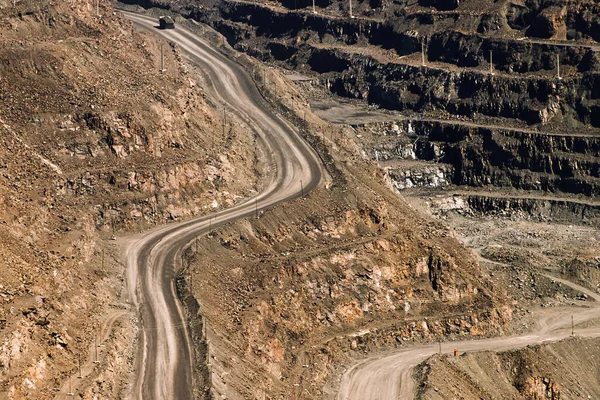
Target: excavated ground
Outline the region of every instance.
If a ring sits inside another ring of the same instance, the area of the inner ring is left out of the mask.
[[[236,1],[189,3],[184,1],[168,2],[164,5],[209,23],[226,36],[232,47],[288,70],[318,115],[334,124],[349,124],[354,154],[378,163],[388,184],[406,198],[414,207],[454,228],[450,232],[472,249],[495,287],[505,288],[515,316],[512,331],[527,331],[537,322],[529,317],[534,310],[574,305],[584,307],[588,298],[542,275],[551,272],[598,291],[598,231],[600,204],[594,201],[600,190],[598,96],[599,48],[595,18],[599,6],[593,1],[462,1],[388,2],[384,1],[354,2],[354,19],[350,19],[344,2],[317,2],[317,13],[313,15],[310,2],[287,1],[258,3]],[[571,342],[524,350],[510,355],[469,355],[473,362],[465,367],[450,359],[451,368],[435,359],[426,373],[419,376],[428,391],[420,393],[424,398],[450,398],[460,393],[474,393],[474,399],[493,393],[512,393],[514,398],[554,398],[584,395],[593,397],[597,390],[593,373],[572,384],[579,368],[570,352],[592,357],[597,346],[583,339]],[[489,369],[477,376],[487,357],[509,357],[523,367],[516,370]],[[303,373],[317,386],[336,373],[314,372],[309,362]],[[340,354],[328,350],[329,361],[320,360],[316,365],[334,365]],[[324,396],[301,384],[299,393],[314,397]],[[504,386],[493,382],[497,375],[506,377]],[[391,343],[379,342],[371,350],[389,347]],[[336,127],[323,133],[336,140]],[[360,102],[332,98],[331,93]],[[564,354],[565,364],[556,361]],[[461,384],[451,386],[454,378]]]
[[[203,83],[188,72],[179,51],[147,34],[137,31],[102,1],[97,15],[95,7],[81,1],[18,1],[0,1],[0,218],[0,398],[21,399],[63,398],[70,391],[81,397],[123,398],[128,383],[136,337],[135,319],[127,303],[120,251],[110,237],[201,214],[232,204],[254,192],[260,173],[254,154],[254,138],[234,122],[222,120],[222,110],[216,110],[202,92]],[[100,345],[97,359],[94,343]],[[77,378],[80,363],[83,378]]]
[[[600,45],[595,42],[594,17],[598,7],[593,1],[465,1],[458,3],[425,0],[413,2],[356,1],[352,19],[342,2],[317,2],[316,13],[309,12],[309,2],[283,1],[260,3],[237,1],[181,1],[143,2],[172,9],[210,24],[226,36],[231,46],[269,63],[304,74],[308,79],[301,81],[319,115],[333,122],[359,124],[360,136],[366,143],[365,150],[374,160],[414,159],[442,164],[443,184],[512,188],[592,197],[599,192],[600,170],[598,155],[598,78]],[[318,93],[323,86],[336,95],[368,102],[372,106],[394,111],[367,121],[363,113],[353,114],[345,111],[325,93]],[[417,182],[405,176],[412,171],[390,167],[389,178],[400,186],[430,184],[427,180]],[[394,123],[374,124],[375,120]]]
[[[586,298],[539,275],[549,270],[597,289],[599,281],[597,245],[598,141],[598,100],[597,5],[592,1],[466,1],[356,2],[352,20],[341,1],[317,1],[318,14],[313,14],[307,1],[278,2],[131,0],[132,4],[165,7],[213,25],[233,47],[280,68],[293,69],[295,83],[276,68],[255,67],[255,77],[266,97],[296,122],[327,165],[332,181],[305,198],[274,208],[255,218],[220,228],[188,250],[191,274],[179,278],[180,294],[196,297],[185,301],[190,315],[207,320],[206,331],[193,333],[201,355],[207,345],[210,370],[206,396],[237,398],[335,398],[337,378],[346,366],[372,352],[440,338],[477,337],[526,330],[535,322],[527,318],[531,309],[585,304]],[[120,286],[118,263],[98,268],[105,241],[113,229],[133,230],[171,218],[180,218],[231,203],[253,190],[256,174],[251,141],[235,123],[228,125],[229,135],[215,139],[222,122],[181,63],[177,49],[166,48],[166,74],[159,74],[160,44],[131,30],[116,17],[96,19],[88,6],[68,2],[60,12],[23,2],[19,14],[5,5],[1,19],[9,24],[1,39],[5,41],[2,76],[5,153],[2,184],[6,189],[2,253],[12,273],[2,276],[4,304],[2,363],[7,396],[47,398],[75,371],[76,358],[99,332],[98,314],[106,313]],[[427,393],[451,393],[451,380],[459,377],[463,389],[477,391],[484,380],[469,376],[488,361],[509,358],[521,366],[516,370],[487,368],[488,376],[499,373],[515,393],[596,393],[592,383],[563,390],[577,369],[573,363],[542,365],[549,352],[565,354],[596,343],[575,341],[503,355],[471,355],[466,367],[447,357],[435,358],[419,377]],[[110,367],[86,381],[87,392],[120,396],[128,346],[119,345],[104,353]],[[131,329],[116,328],[114,344],[133,339]],[[530,366],[529,359],[538,360],[539,370],[528,375],[516,373]],[[495,76],[489,73],[489,51],[493,51]],[[425,42],[426,66],[421,66],[421,42]],[[356,99],[348,104],[330,93]],[[74,65],[69,54],[85,54]],[[90,71],[111,71],[94,78]],[[563,80],[556,78],[559,59]]]
[[[450,398],[477,399],[483,398],[492,400],[509,398],[514,399],[553,399],[576,398],[591,399],[600,397],[600,389],[597,369],[589,367],[596,364],[600,349],[600,341],[596,339],[583,340],[578,338],[573,338],[556,343],[533,346],[520,350],[497,353],[487,352],[462,354],[458,357],[446,355],[433,357],[420,366],[418,373],[425,377],[417,395],[422,399],[446,399]]]
[[[333,182],[301,199],[269,210],[254,218],[217,229],[206,238],[201,238],[190,248],[191,270],[186,279],[200,305],[200,312],[208,322],[207,334],[214,396],[232,398],[335,398],[334,382],[341,370],[340,366],[379,348],[401,347],[414,342],[435,340],[441,337],[474,337],[510,331],[511,307],[497,307],[507,300],[503,293],[490,286],[474,261],[445,225],[424,219],[390,191],[376,165],[356,157],[357,145],[353,140],[354,132],[348,127],[332,128],[312,114],[302,92],[280,73],[271,69],[263,75],[278,106],[292,118],[308,120],[305,133],[330,168]]]

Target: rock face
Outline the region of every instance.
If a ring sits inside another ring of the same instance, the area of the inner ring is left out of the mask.
[[[580,0],[567,2],[559,0],[533,0],[502,2],[484,2],[476,0],[419,0],[416,8],[414,2],[399,0],[391,2],[379,0],[354,0],[354,15],[359,17],[374,17],[381,20],[393,19],[392,24],[398,27],[406,26],[405,30],[413,29],[419,25],[430,26],[435,23],[443,30],[456,28],[463,24],[469,29],[487,27],[486,31],[494,31],[505,32],[505,27],[533,35],[538,33],[548,35],[566,28],[566,39],[593,39],[598,40],[600,36],[597,17],[600,7],[595,0]],[[157,7],[170,9],[183,15],[213,21],[233,6],[242,8],[251,7],[254,12],[246,15],[260,14],[260,5],[238,2],[231,0],[226,1],[206,0],[199,2],[195,0],[124,0],[128,4],[138,4],[144,7]],[[316,5],[322,14],[347,18],[347,7],[342,1],[317,1]],[[279,0],[275,2],[286,11],[312,11],[312,2],[296,2],[289,0]],[[451,13],[432,15],[431,10],[440,11],[451,11]],[[308,16],[306,22],[310,23],[312,19]],[[389,37],[390,42],[395,38]]]
[[[467,354],[460,357],[436,356],[421,365],[421,372],[429,375],[422,375],[419,396],[424,399],[443,399],[458,396],[468,400],[484,398],[495,400],[506,398],[522,400],[563,399],[582,396],[592,398],[600,395],[600,389],[595,378],[595,372],[586,367],[586,361],[598,356],[598,339],[585,340],[573,338],[557,343],[534,346],[519,350],[496,353],[486,352]]]
[[[491,128],[480,128],[460,123],[444,123],[436,121],[408,120],[383,125],[358,128],[365,134],[375,130],[385,138],[378,138],[372,146],[371,157],[375,155],[381,160],[398,160],[415,159],[440,163],[444,171],[444,179],[456,185],[483,187],[490,185],[499,187],[573,194],[593,195],[600,190],[600,157],[600,139],[594,136],[548,135],[524,130]],[[394,173],[394,181],[403,182],[406,176]],[[412,169],[409,162],[404,169]]]
[[[555,400],[559,400],[562,398],[559,386],[548,378],[536,376],[538,377],[529,377],[525,382],[523,389],[523,394],[526,399],[539,400],[548,399]]]
[[[419,0],[419,4],[426,7],[433,7],[440,10],[453,10],[457,8],[460,4],[460,0]]]
[[[528,36],[543,38],[551,38],[557,36],[562,29],[566,34],[566,24],[565,26],[567,10],[566,7],[550,6],[539,13],[533,21],[527,32]]]
[[[267,61],[274,61],[303,72],[315,72],[321,74],[331,90],[339,95],[366,100],[394,110],[411,110],[420,112],[440,110],[456,115],[472,118],[477,114],[519,120],[531,125],[568,121],[600,127],[598,100],[591,89],[599,86],[594,50],[586,46],[560,46],[532,41],[517,41],[499,36],[486,37],[449,29],[427,33],[426,57],[429,62],[439,62],[466,69],[458,73],[452,66],[424,67],[391,59],[381,59],[376,53],[391,50],[395,56],[410,56],[421,51],[419,33],[409,28],[416,22],[407,16],[403,19],[392,19],[384,21],[334,19],[312,14],[284,12],[252,3],[225,1],[217,8],[200,15],[201,19],[210,23],[227,36],[229,42],[240,50]],[[557,68],[557,53],[563,68],[575,67],[583,74],[570,77],[568,85],[547,78],[554,75]],[[508,73],[492,77],[487,74],[490,50],[494,56],[494,69]],[[373,51],[355,52],[336,47],[337,44],[373,47]]]
[[[358,161],[354,167],[360,171],[348,176],[348,187],[329,190],[319,190],[310,194],[310,201],[300,200],[280,205],[256,218],[227,226],[200,240],[198,254],[192,265],[203,283],[196,286],[196,295],[219,337],[211,338],[213,374],[227,383],[213,392],[217,396],[252,398],[257,392],[273,398],[293,398],[295,389],[308,398],[334,398],[333,392],[324,391],[340,360],[378,348],[401,347],[405,343],[432,339],[439,335],[454,337],[484,335],[490,332],[503,330],[511,316],[511,308],[501,305],[502,292],[490,290],[485,276],[445,229],[434,222],[428,223],[392,193],[386,194],[384,183],[367,164]],[[228,360],[234,358],[243,360],[233,365]],[[363,180],[369,184],[369,189],[363,189]]]
[[[591,288],[597,292],[600,292],[600,259],[596,258],[594,259],[590,259],[582,257],[576,257],[570,260],[567,260],[562,263],[562,274],[585,286]]]
[[[489,215],[496,215],[509,216],[513,215],[542,220],[550,220],[560,223],[579,224],[583,224],[600,227],[600,206],[583,202],[554,199],[534,198],[509,198],[496,196],[474,195],[467,195],[465,204],[470,212],[479,213]]]
[[[233,46],[263,60],[279,62],[286,67],[321,74],[333,92],[342,96],[363,99],[390,109],[424,112],[439,110],[471,118],[478,114],[522,121],[530,125],[569,122],[600,127],[600,105],[592,89],[599,86],[595,51],[587,45],[555,46],[551,43],[531,41],[518,41],[502,35],[502,26],[525,24],[520,28],[538,37],[555,37],[560,32],[574,29],[582,36],[586,31],[569,19],[574,14],[583,18],[595,6],[583,0],[577,9],[545,3],[546,7],[532,1],[519,8],[511,4],[506,11],[512,20],[507,22],[496,10],[490,9],[485,20],[478,21],[477,25],[500,30],[497,35],[483,36],[468,31],[476,21],[464,22],[464,29],[447,14],[436,15],[436,22],[422,20],[429,14],[421,9],[398,12],[396,17],[385,20],[329,18],[325,15],[286,11],[246,2],[224,1],[199,13],[185,2],[161,4],[210,23],[225,35]],[[425,48],[427,61],[452,65],[420,66],[418,62],[400,62],[394,58],[381,58],[382,51],[397,57],[413,56],[421,51],[421,39],[427,37]],[[558,54],[562,68],[576,67],[581,74],[570,76],[567,84],[548,78],[556,74]],[[472,10],[481,7],[468,0],[458,5],[456,12],[465,19],[472,18]],[[508,73],[492,77],[487,74],[490,51],[494,57],[494,69]],[[435,1],[427,6],[452,8],[459,2]],[[358,52],[336,47],[342,45],[356,45],[367,50]],[[424,29],[429,23],[438,29]],[[458,73],[454,66],[467,69]],[[415,26],[424,32],[414,31]]]
[[[356,63],[343,74],[329,78],[331,90],[341,96],[363,99],[392,110],[420,112],[438,110],[442,110],[454,115],[473,118],[478,114],[490,117],[498,117],[522,121],[530,125],[541,124],[570,119],[600,128],[600,121],[597,117],[599,108],[597,101],[590,98],[590,92],[586,93],[584,88],[593,87],[598,84],[596,76],[590,76],[573,82],[573,86],[567,86],[539,80],[504,78],[483,76],[479,73],[466,72],[459,75],[442,71],[423,71],[420,67],[397,65],[378,66],[366,57],[352,57]]]
[[[186,71],[178,50],[132,30],[131,24],[116,14],[108,2],[100,2],[100,18],[88,3],[72,0],[56,2],[0,2],[0,66],[0,281],[0,397],[38,399],[62,397],[58,390],[76,370],[78,356],[85,363],[89,345],[99,338],[100,327],[114,324],[116,329],[103,333],[107,343],[102,357],[110,355],[110,367],[96,368],[92,378],[81,380],[76,396],[122,398],[121,389],[135,337],[131,318],[122,318],[128,305],[119,303],[124,281],[122,259],[111,238],[173,220],[177,220],[233,203],[253,189],[256,173],[251,134],[229,123],[223,135],[215,138],[214,131],[221,132],[222,120],[206,100],[196,77]],[[165,72],[159,72],[161,46],[163,50]]]
[[[399,190],[409,189],[415,187],[441,188],[450,185],[454,174],[453,167],[449,165],[438,164],[428,165],[410,166],[399,168],[391,168],[385,170],[392,183],[393,187]]]

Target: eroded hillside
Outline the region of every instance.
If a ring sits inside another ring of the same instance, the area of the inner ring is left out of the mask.
[[[198,369],[208,378],[196,393],[234,398],[335,398],[342,370],[372,352],[461,337],[476,338],[530,329],[530,308],[586,303],[581,294],[540,275],[548,270],[597,289],[596,231],[598,207],[591,197],[598,193],[598,105],[597,5],[592,1],[354,1],[353,19],[345,2],[329,1],[301,1],[278,2],[133,0],[128,3],[165,8],[210,24],[228,39],[220,50],[236,55],[229,46],[269,63],[274,69],[249,61],[263,95],[294,123],[323,160],[331,180],[310,195],[218,229],[188,248],[177,287],[187,309]],[[106,343],[100,367],[79,384],[78,393],[121,398],[130,379],[136,325],[122,296],[122,268],[110,237],[228,206],[256,191],[261,173],[252,136],[202,95],[203,82],[186,65],[179,49],[136,30],[110,9],[67,0],[58,4],[22,1],[3,5],[0,59],[0,162],[0,242],[3,313],[0,364],[5,378],[0,390],[15,398],[50,398],[69,381],[95,339]],[[431,381],[469,374],[444,365],[454,360],[433,359]],[[511,388],[548,386],[545,371]],[[577,238],[556,222],[589,226]],[[522,217],[548,222],[533,233]],[[373,119],[359,107],[386,108]],[[278,70],[295,69],[294,84]],[[358,100],[349,105],[335,95]],[[110,340],[101,331],[111,324]],[[478,387],[466,378],[465,388]]]
[[[458,357],[446,356],[436,356],[420,367],[423,374],[428,375],[420,390],[420,399],[445,399],[459,396],[465,399],[502,399],[506,398],[517,399],[551,399],[555,400],[567,398],[593,398],[599,396],[598,378],[597,369],[589,367],[595,365],[599,350],[598,339],[589,340],[569,339],[561,342],[539,346],[532,346],[521,350],[496,353],[487,352],[463,354]]]
[[[508,303],[505,292],[494,287],[449,228],[419,214],[390,190],[377,166],[356,156],[359,150],[352,129],[329,126],[310,111],[303,93],[278,72],[257,70],[258,82],[280,111],[299,124],[306,138],[319,153],[333,179],[325,187],[298,199],[213,232],[191,244],[186,253],[188,267],[180,276],[179,287],[187,301],[190,324],[200,315],[206,330],[195,334],[199,363],[209,362],[211,387],[203,388],[212,395],[233,398],[289,398],[294,396],[313,398],[334,398],[340,371],[355,360],[381,348],[398,348],[441,338],[479,337],[511,331],[512,305]]]
[[[138,30],[102,2],[99,9],[78,1],[17,1],[15,9],[11,2],[0,3],[0,239],[0,372],[0,398],[54,398],[58,390],[88,357],[88,345],[108,339],[101,326],[120,324],[125,340],[116,351],[114,346],[100,352],[112,353],[109,370],[97,383],[98,370],[87,379],[79,391],[121,397],[122,381],[127,382],[135,324],[123,298],[123,265],[111,237],[228,206],[255,191],[257,172],[251,136],[230,120],[223,125],[222,112],[203,96],[201,82],[187,71],[178,50]]]

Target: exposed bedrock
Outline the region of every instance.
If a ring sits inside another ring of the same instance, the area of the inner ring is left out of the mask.
[[[459,0],[419,0],[419,4],[423,6],[430,7],[434,7],[440,10],[452,10],[456,9],[459,5]]]
[[[573,47],[495,37],[486,37],[479,34],[465,33],[450,29],[439,32],[418,32],[415,28],[432,25],[432,14],[422,13],[402,15],[384,21],[359,19],[332,18],[325,15],[300,12],[283,12],[265,7],[261,4],[230,1],[215,2],[207,1],[172,4],[172,0],[125,0],[124,3],[140,5],[144,7],[159,7],[169,9],[210,24],[226,35],[231,43],[235,45],[253,37],[261,37],[270,43],[280,40],[291,40],[297,49],[305,45],[307,39],[327,40],[328,36],[338,42],[347,45],[357,44],[378,46],[384,49],[391,49],[401,56],[421,51],[421,37],[428,36],[427,52],[429,60],[449,62],[462,67],[485,65],[489,60],[489,51],[493,51],[495,56],[494,64],[497,69],[522,73],[556,69],[556,54],[560,55],[562,65],[578,66],[581,71],[591,71],[588,63],[581,64],[586,56],[590,57],[594,52],[589,46]],[[480,31],[495,18],[483,16]],[[459,18],[449,14],[435,18]],[[587,25],[596,26],[592,19]],[[580,17],[582,21],[588,19]]]
[[[387,169],[398,189],[421,185],[438,187],[451,183],[478,187],[489,186],[593,196],[600,192],[599,138],[577,133],[581,129],[589,133],[589,127],[600,127],[600,55],[589,46],[556,45],[550,42],[487,37],[477,33],[460,32],[456,30],[430,31],[427,43],[427,66],[419,65],[422,32],[415,30],[426,25],[431,13],[398,14],[389,20],[351,19],[271,8],[260,4],[229,1],[178,2],[129,0],[134,3],[166,7],[209,23],[226,36],[231,45],[258,58],[306,73],[318,73],[321,81],[333,92],[346,97],[363,99],[389,109],[422,112],[445,112],[464,120],[466,116],[476,122],[483,116],[501,119],[509,124],[539,126],[542,131],[552,126],[564,126],[570,134],[558,135],[489,127],[480,127],[467,123],[415,121],[405,122],[397,142],[382,140],[372,147],[372,159],[408,158],[444,164],[444,166],[413,166]],[[592,3],[581,2],[578,13],[568,11],[563,19],[559,1],[526,1],[521,5],[508,4],[503,21],[517,29],[532,31],[539,28],[535,21],[557,14],[556,21],[565,24],[569,36],[592,27],[589,12],[597,7]],[[562,80],[556,79],[557,53],[564,70],[572,72]],[[490,50],[494,55],[495,76],[488,74]],[[385,55],[355,49],[393,49]],[[389,54],[408,55],[405,61],[389,60]],[[438,19],[458,17],[452,12],[434,15]],[[491,23],[496,13],[479,16]],[[332,4],[318,2],[318,7],[328,7]],[[468,12],[460,18],[470,18]],[[307,5],[298,1],[299,8]]]
[[[393,64],[381,65],[364,56],[354,56],[352,64],[343,74],[334,74],[330,80],[330,89],[341,96],[363,99],[389,109],[421,111],[444,110],[452,114],[473,117],[478,113],[489,116],[520,120],[532,125],[547,123],[556,117],[598,127],[600,126],[600,106],[596,95],[587,88],[600,88],[600,75],[592,74],[578,78],[558,82],[545,79],[525,78],[517,79],[505,76],[488,76],[476,71],[452,72],[436,69],[425,69],[416,66]]]
[[[453,172],[452,166],[445,164],[427,164],[389,169],[386,170],[387,175],[393,187],[398,190],[409,189],[413,187],[420,187],[441,188],[447,186],[451,183]]]
[[[428,22],[420,20],[431,14],[417,13],[384,20],[338,18],[319,14],[285,11],[266,7],[262,4],[228,1],[172,4],[168,1],[127,0],[132,3],[167,7],[208,23],[224,34],[231,45],[258,58],[304,72],[318,73],[334,93],[347,97],[364,99],[390,109],[419,111],[444,110],[452,114],[473,117],[477,114],[519,120],[531,124],[542,124],[556,121],[600,127],[600,57],[589,45],[561,46],[545,42],[487,37],[477,33],[464,33],[451,29],[434,32],[420,31]],[[428,61],[425,67],[410,62],[382,59],[369,52],[392,51],[394,55],[420,58],[421,42],[424,35],[428,36],[426,48]],[[570,69],[579,73],[565,75],[562,81],[555,79],[559,60],[564,71]],[[488,74],[490,50],[493,54],[494,70],[501,72],[493,77]],[[536,16],[541,13],[542,6],[527,2],[526,6]],[[357,45],[365,52],[348,49],[343,45]],[[450,18],[444,14],[435,18]]]
[[[489,51],[493,51],[495,56],[494,64],[498,70],[521,73],[556,69],[556,54],[560,55],[561,61],[564,65],[579,66],[586,55],[594,53],[591,47],[558,46],[548,43],[525,41],[517,41],[507,38],[487,37],[476,34],[447,30],[435,33],[419,33],[409,27],[425,25],[427,21],[421,21],[428,16],[421,14],[406,16],[408,21],[397,19],[385,21],[334,19],[321,15],[289,12],[283,13],[263,7],[258,4],[230,2],[225,1],[220,9],[221,19],[215,20],[216,26],[221,30],[226,30],[227,25],[236,24],[252,36],[262,37],[270,41],[278,39],[313,39],[324,40],[327,35],[346,45],[361,43],[394,50],[400,56],[411,54],[421,50],[420,39],[424,34],[428,36],[427,52],[429,60],[449,62],[462,67],[472,67],[486,64],[489,60]],[[234,44],[245,38],[243,37],[229,36],[229,40]],[[590,66],[581,64],[580,70],[588,71]],[[202,17],[207,20],[210,13],[205,12]],[[304,40],[296,44],[300,47],[305,45]]]
[[[375,140],[370,156],[374,159],[382,160],[423,160],[452,165],[453,173],[450,180],[454,184],[480,187],[490,185],[500,187],[584,195],[591,196],[600,193],[600,138],[591,136],[548,135],[533,132],[495,128],[486,128],[471,126],[467,124],[412,120],[369,126],[383,136]]]
[[[489,56],[489,48],[494,48],[496,62],[495,69],[510,73],[491,76],[480,68],[459,70],[441,65],[422,66],[406,64],[384,63],[369,55],[351,53],[343,49],[328,48],[321,45],[297,44],[272,39],[264,46],[255,45],[252,38],[255,32],[246,30],[242,25],[222,22],[218,26],[236,47],[266,61],[280,62],[286,67],[302,71],[319,73],[332,92],[345,97],[363,99],[389,109],[421,111],[444,110],[452,114],[473,117],[477,114],[521,120],[529,124],[544,124],[556,119],[567,122],[600,127],[600,104],[597,97],[600,92],[600,73],[588,72],[560,81],[554,78],[551,71],[557,69],[557,58],[548,45],[522,44],[523,52],[530,52],[526,57],[517,51],[521,45],[499,40],[492,45],[479,42],[480,38],[458,34],[442,34],[447,36],[433,36],[429,42],[429,61],[440,61],[466,67],[487,66],[485,58]],[[562,68],[570,62],[574,68],[584,71],[596,70],[600,64],[598,55],[588,49],[564,47],[560,48]],[[402,39],[394,41],[407,54],[414,53],[419,44],[419,38],[403,34]],[[516,75],[512,72],[527,72],[547,70],[545,76]]]
[[[465,195],[466,204],[471,212],[485,214],[508,216],[514,216],[512,215],[531,217],[541,220],[563,223],[575,223],[596,226],[600,226],[600,205],[576,201],[572,201],[559,199],[529,198],[525,197],[517,198],[510,198],[494,196],[476,195]]]
[[[574,39],[591,38],[595,40],[600,40],[600,20],[596,17],[600,11],[600,7],[596,1],[591,0],[587,1],[567,2],[560,0],[528,0],[522,3],[509,2],[506,12],[506,20],[511,28],[519,30],[526,29],[526,34],[533,37],[548,38],[557,36],[561,30],[566,30],[566,39]]]
[[[489,116],[520,120],[532,125],[548,123],[556,119],[577,125],[581,124],[600,127],[600,104],[598,98],[600,91],[600,74],[588,73],[578,77],[561,81],[537,77],[517,77],[505,75],[491,76],[476,70],[465,70],[461,72],[403,64],[384,64],[367,55],[350,54],[338,49],[313,48],[305,46],[301,48],[279,43],[270,43],[267,47],[268,54],[256,49],[247,49],[253,55],[266,59],[285,60],[286,66],[300,70],[307,69],[322,74],[322,79],[332,92],[344,97],[364,99],[388,109],[420,111],[443,110],[455,115],[474,117],[476,113]],[[590,65],[600,64],[594,55],[583,60]]]
[[[566,276],[580,283],[581,285],[586,286],[600,293],[600,259],[596,258],[591,259],[584,257],[576,257],[572,259],[564,261],[561,266],[561,273]]]

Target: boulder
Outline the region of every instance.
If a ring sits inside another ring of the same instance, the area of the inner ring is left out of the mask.
[[[563,29],[566,33],[566,27],[565,23],[566,17],[566,7],[552,6],[540,12],[535,18],[527,31],[528,36],[540,38],[551,38],[559,34]]]

